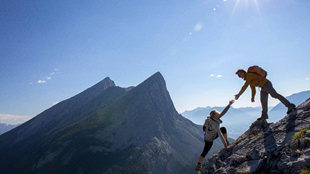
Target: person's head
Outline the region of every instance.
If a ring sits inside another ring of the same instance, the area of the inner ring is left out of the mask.
[[[210,117],[213,118],[219,118],[220,113],[216,110],[212,110],[210,113]]]
[[[237,77],[244,79],[246,74],[246,72],[243,68],[239,68],[236,72],[235,74],[239,76]]]

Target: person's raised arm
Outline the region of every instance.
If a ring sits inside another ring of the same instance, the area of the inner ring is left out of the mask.
[[[235,100],[239,100],[238,99],[243,93],[247,88],[250,83],[246,81],[242,87],[238,94],[235,95]]]
[[[220,118],[227,112],[230,107],[234,102],[234,100],[230,100],[229,103],[225,108],[220,114],[219,118]]]

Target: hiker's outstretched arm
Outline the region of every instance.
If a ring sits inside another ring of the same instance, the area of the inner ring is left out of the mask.
[[[230,100],[232,101],[229,101],[229,103],[220,114],[219,118],[220,118],[227,112],[230,107],[230,104],[231,106],[234,102],[234,100]]]
[[[220,118],[227,112],[230,107],[230,105],[227,105],[224,109],[220,114],[219,118]]]
[[[235,98],[236,100],[240,97],[239,96],[243,95],[242,94],[247,88],[250,83],[246,81],[237,95],[239,97]]]

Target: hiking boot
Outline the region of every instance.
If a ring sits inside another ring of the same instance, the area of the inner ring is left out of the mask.
[[[226,140],[227,146],[231,145],[230,144],[228,140]]]
[[[262,120],[263,121],[268,119],[269,118],[267,113],[262,113],[261,117],[256,120]]]
[[[202,168],[201,164],[197,164],[195,169],[198,171],[201,171],[202,169]]]
[[[291,103],[288,107],[287,114],[291,113],[292,112],[296,109],[296,106],[295,105]]]
[[[262,120],[263,121],[269,118],[265,118],[261,117],[256,120]]]

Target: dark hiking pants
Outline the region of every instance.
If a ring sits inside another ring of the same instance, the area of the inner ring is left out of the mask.
[[[268,119],[268,113],[267,115],[268,109],[268,94],[272,95],[270,96],[279,100],[287,107],[290,105],[290,102],[284,97],[276,92],[276,91],[273,87],[272,83],[269,81],[267,82],[266,82],[262,88],[260,93],[260,97],[262,108],[262,115],[261,117],[265,119]]]
[[[204,159],[205,157],[211,148],[213,144],[213,140],[212,142],[206,141],[205,140],[205,144],[204,149],[201,155]],[[222,134],[226,134],[227,132],[226,128],[225,127],[221,127],[220,129],[222,133]],[[216,139],[218,137],[217,135]]]

